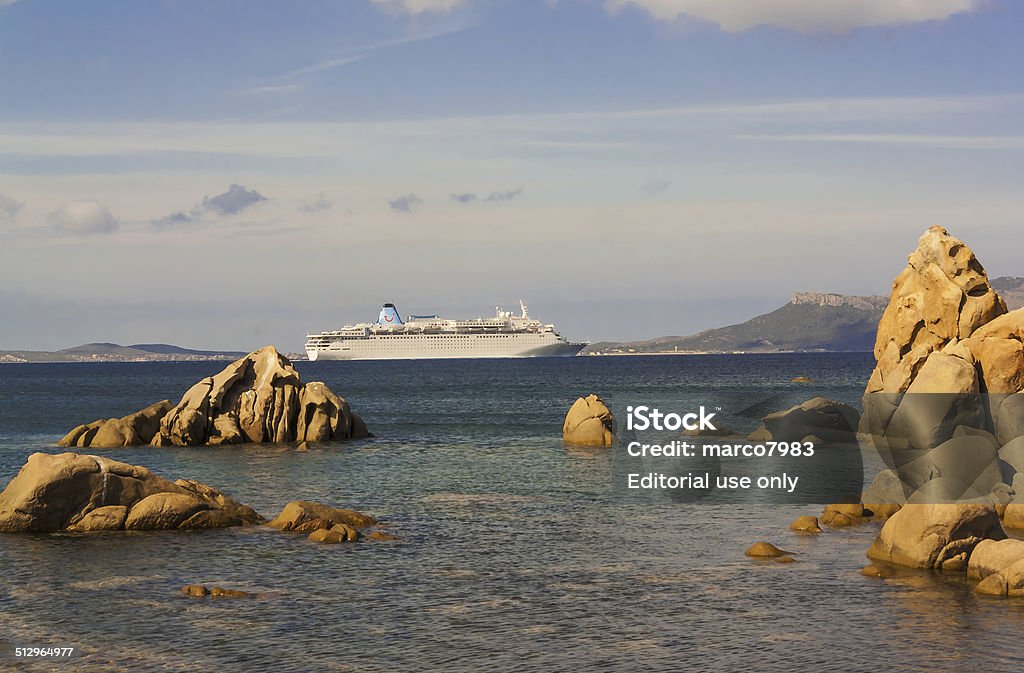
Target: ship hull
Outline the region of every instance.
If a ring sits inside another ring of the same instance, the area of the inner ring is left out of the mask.
[[[310,361],[331,360],[405,360],[428,359],[485,359],[551,357],[570,357],[578,354],[587,344],[533,339],[517,340],[514,336],[507,341],[500,336],[471,335],[469,339],[438,340],[434,342],[403,343],[404,337],[381,337],[376,339],[338,341],[323,347],[307,348],[306,352]]]

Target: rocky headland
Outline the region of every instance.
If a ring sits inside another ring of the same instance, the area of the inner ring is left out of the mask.
[[[75,427],[57,443],[60,447],[111,448],[149,444],[155,446],[186,446],[254,443],[314,442],[368,437],[369,433],[363,420],[352,412],[347,401],[333,392],[322,382],[303,383],[290,361],[272,346],[266,346],[233,362],[217,375],[203,379],[191,387],[175,406],[166,399],[122,418],[102,419]]]

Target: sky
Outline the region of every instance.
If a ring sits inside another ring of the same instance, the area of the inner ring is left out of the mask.
[[[574,340],[622,340],[698,332],[778,308],[797,290],[884,295],[924,229],[938,223],[970,244],[991,275],[1023,275],[1021,197],[1024,168],[1024,3],[1007,0],[543,0],[146,1],[0,0],[0,349],[59,349],[86,342],[151,343],[242,350],[272,343],[284,350],[300,351],[305,334],[375,319],[381,302],[394,302],[405,313],[476,317],[527,300],[532,313]]]

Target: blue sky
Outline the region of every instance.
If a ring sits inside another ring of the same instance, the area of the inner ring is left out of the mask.
[[[779,306],[794,289],[883,294],[921,231],[940,223],[969,242],[993,275],[1024,275],[1017,251],[1024,149],[1022,80],[1024,4],[1002,0],[718,0],[346,0],[342,2],[77,2],[0,0],[0,306],[0,348],[56,348],[94,340],[243,348],[270,342],[297,351],[305,333],[375,316],[379,302],[394,301],[407,311],[477,315],[522,297],[572,338],[623,339],[699,331]]]

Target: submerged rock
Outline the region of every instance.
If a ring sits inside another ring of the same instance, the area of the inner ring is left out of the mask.
[[[106,448],[146,444],[157,446],[180,446],[321,441],[368,437],[369,433],[361,418],[352,413],[349,404],[321,382],[302,383],[292,364],[272,346],[267,346],[232,363],[217,375],[203,379],[191,387],[176,405],[163,401],[120,419],[101,420],[77,427],[60,440],[61,446]]]
[[[204,585],[192,584],[181,588],[181,592],[187,596],[192,597],[210,597],[233,598],[246,598],[253,597],[254,594],[240,590],[218,587],[216,586],[209,588]]]
[[[772,544],[764,541],[755,542],[755,543],[745,550],[744,554],[749,557],[758,558],[778,558],[792,555],[793,552],[784,551]]]
[[[31,455],[20,471],[0,494],[0,532],[98,531],[103,530],[156,530],[223,527],[262,523],[263,519],[252,509],[199,482],[184,480],[171,482],[156,475],[146,468],[95,456],[72,453],[54,454],[38,453]]]
[[[360,539],[361,535],[357,529],[347,524],[339,523],[327,528],[320,528],[312,532],[308,537],[311,541],[325,543],[355,542]]]
[[[800,516],[791,523],[789,528],[795,532],[812,533],[821,533],[822,529],[820,528],[818,518],[813,516]]]
[[[614,419],[613,415],[601,398],[594,394],[590,394],[586,398],[581,397],[576,400],[567,413],[563,425],[563,441],[574,444],[596,446],[612,446],[615,440],[614,433]]]
[[[322,529],[329,529],[339,524],[358,529],[366,528],[377,524],[377,520],[371,516],[349,509],[339,509],[317,503],[305,501],[295,501],[287,504],[279,515],[269,522],[268,526],[284,531],[313,532]]]

